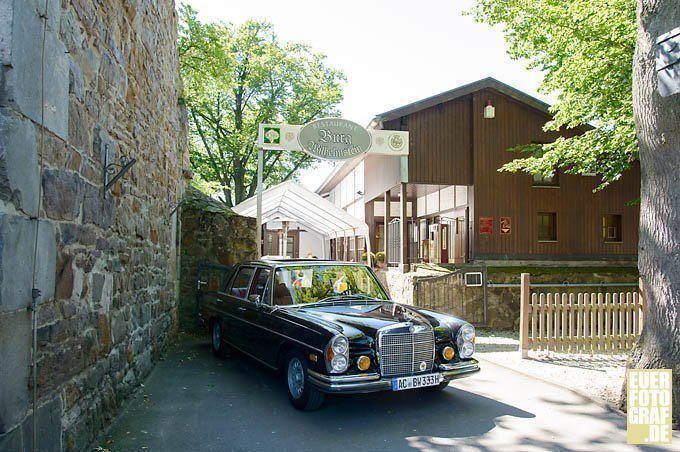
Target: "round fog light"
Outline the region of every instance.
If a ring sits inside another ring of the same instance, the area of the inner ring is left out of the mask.
[[[459,351],[462,358],[468,358],[472,356],[475,348],[473,343],[471,342],[463,342],[461,346],[460,347]]]
[[[454,350],[451,346],[447,346],[443,348],[441,353],[443,358],[447,361],[453,360],[454,356]]]
[[[371,361],[369,357],[367,356],[360,356],[357,360],[357,367],[362,371],[366,371],[370,367]]]
[[[346,357],[343,355],[337,355],[332,358],[331,363],[332,370],[337,373],[341,373],[347,370],[347,367],[348,363]]]

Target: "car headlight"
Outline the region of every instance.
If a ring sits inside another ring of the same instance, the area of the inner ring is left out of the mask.
[[[456,341],[459,354],[460,358],[469,358],[473,355],[475,348],[474,344],[475,334],[475,330],[473,326],[467,323],[458,330]]]
[[[326,349],[326,362],[329,372],[334,374],[346,372],[349,364],[349,342],[346,336],[339,334],[332,338]]]
[[[469,342],[473,342],[475,337],[475,329],[471,324],[467,323],[465,323],[460,329],[458,333],[458,335],[462,337],[465,341]]]
[[[333,338],[331,342],[331,346],[334,352],[339,355],[343,355],[347,353],[349,346],[348,339],[342,335],[338,335]]]
[[[331,367],[334,372],[339,373],[343,372],[347,369],[348,365],[348,363],[347,358],[343,355],[337,355],[332,358],[331,363]]]
[[[462,358],[468,358],[472,356],[474,352],[475,346],[474,348],[474,343],[470,342],[467,342],[463,341],[463,342],[459,344],[458,349],[459,347],[459,353]]]

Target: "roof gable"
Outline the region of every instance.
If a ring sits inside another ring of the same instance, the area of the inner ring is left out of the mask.
[[[264,191],[262,195],[262,222],[278,221],[282,218],[289,218],[316,232],[329,237],[364,235],[368,233],[368,227],[366,223],[354,217],[328,200],[292,181],[286,181]],[[257,213],[257,199],[255,195],[232,208],[234,212],[244,216],[255,217]]]
[[[485,89],[493,89],[514,99],[549,115],[550,113],[548,104],[513,87],[490,77],[482,79],[409,104],[377,115],[372,122],[372,125],[402,117],[470,94]]]

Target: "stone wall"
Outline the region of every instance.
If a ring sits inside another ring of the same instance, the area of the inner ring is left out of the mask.
[[[419,278],[444,274],[449,270],[439,267],[437,271],[427,266],[417,266],[414,272],[404,273],[396,271],[387,271],[381,279],[386,284],[392,298],[397,302],[419,306],[459,316],[477,325],[484,325],[484,289],[480,287],[465,287],[462,283],[462,277],[453,279],[459,282],[453,285],[450,279],[439,280],[420,296],[427,299],[419,299],[414,287]],[[636,267],[487,267],[488,282],[500,284],[519,284],[522,271],[530,273],[532,283],[606,283],[637,282],[638,275]],[[507,330],[518,330],[520,310],[520,287],[493,287],[489,285],[486,292],[487,314],[485,327]],[[555,289],[560,292],[599,291],[597,287],[582,288]],[[468,271],[481,271],[481,267],[475,266]],[[436,296],[428,297],[428,293],[436,293]]]
[[[178,102],[181,93],[176,48],[176,16],[173,0],[48,0],[25,0],[0,1],[0,451],[31,450],[33,415],[37,415],[39,450],[79,450],[88,446],[131,391],[151,369],[154,361],[176,331],[176,219],[167,216],[183,192],[182,172],[188,165],[183,114]],[[138,161],[102,198],[102,154],[108,148],[111,161],[127,154]],[[32,408],[32,286],[39,289],[37,317],[37,413]]]
[[[521,272],[528,272],[531,276],[531,283],[612,283],[635,282],[638,278],[637,267],[587,267],[566,267],[562,268],[548,267],[489,267],[488,272],[488,280],[493,283],[506,283],[519,284]],[[487,327],[519,331],[520,302],[520,291],[519,287],[503,288],[498,288],[489,287],[487,299]],[[563,293],[576,293],[580,291],[599,292],[598,288],[554,288],[553,291]],[[626,291],[630,288],[622,288]],[[551,290],[548,288],[540,290]]]
[[[220,203],[204,195],[190,186],[187,191],[180,215],[182,224],[181,241],[180,299],[179,308],[180,328],[184,331],[196,331],[195,303],[196,299],[197,270],[200,262],[210,262],[225,265],[232,265],[238,262],[257,258],[256,235],[256,219],[237,215]]]

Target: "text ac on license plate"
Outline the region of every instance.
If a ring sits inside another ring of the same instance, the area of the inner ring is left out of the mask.
[[[397,391],[432,386],[438,385],[442,380],[441,374],[428,374],[426,375],[422,375],[405,377],[394,379],[392,381],[392,390]]]

